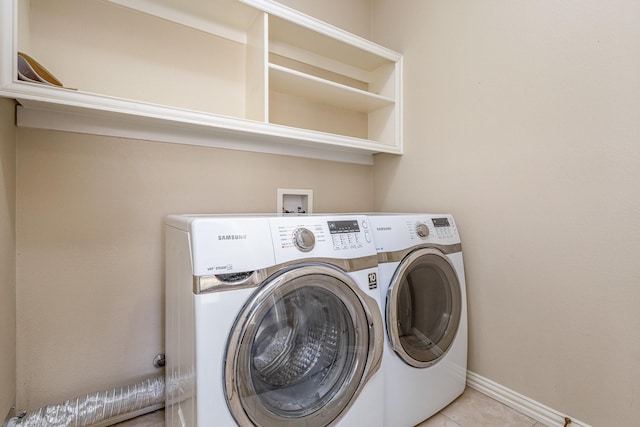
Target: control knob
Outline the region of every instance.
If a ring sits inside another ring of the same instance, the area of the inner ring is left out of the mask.
[[[426,224],[422,223],[417,223],[416,226],[416,232],[420,238],[427,238],[429,234],[429,229]]]
[[[303,252],[309,252],[314,248],[315,244],[315,237],[312,231],[306,228],[300,228],[296,229],[293,234],[293,243],[295,247],[299,250]]]

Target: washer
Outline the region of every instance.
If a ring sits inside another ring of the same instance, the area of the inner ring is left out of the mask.
[[[380,290],[384,308],[386,338],[383,365],[385,380],[385,398],[384,425],[390,427],[408,427],[416,425],[444,408],[463,392],[466,384],[467,358],[467,317],[465,280],[460,238],[453,217],[449,215],[411,214],[382,214],[368,216],[378,253]]]
[[[168,217],[166,221],[166,426],[175,426],[338,426],[342,427],[381,426],[383,417],[383,375],[381,369],[384,333],[377,279],[377,255],[366,217],[362,215],[293,217],[184,215]]]

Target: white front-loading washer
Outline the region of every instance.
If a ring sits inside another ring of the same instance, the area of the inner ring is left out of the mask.
[[[380,291],[384,309],[386,338],[383,365],[385,380],[385,398],[384,425],[390,427],[411,427],[425,420],[445,407],[463,392],[466,384],[467,358],[467,318],[465,278],[460,238],[452,215],[410,214],[379,214],[368,216],[378,253]]]
[[[168,217],[166,221],[166,426],[245,426],[381,426],[383,415],[383,377],[381,369],[384,330],[377,281],[377,256],[366,216],[304,216],[296,217],[186,215]]]

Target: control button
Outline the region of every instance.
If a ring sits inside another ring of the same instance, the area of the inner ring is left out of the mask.
[[[417,223],[416,226],[416,232],[418,236],[424,239],[424,238],[428,237],[429,233],[429,229],[426,224],[422,223]]]
[[[306,228],[299,228],[294,231],[293,236],[293,243],[295,247],[299,250],[303,252],[309,252],[314,248],[315,244],[315,236],[313,232]]]
[[[362,221],[362,228],[366,230],[369,228],[367,221]]]
[[[365,239],[367,243],[371,243],[372,240],[371,235],[369,232],[370,231],[365,231],[364,235],[365,237]]]

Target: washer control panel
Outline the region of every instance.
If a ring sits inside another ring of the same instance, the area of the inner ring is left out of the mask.
[[[365,221],[361,221],[362,231],[358,220],[354,219],[355,220],[336,220],[327,222],[334,250],[351,249],[361,248],[364,244],[363,237],[365,242],[370,243],[372,242],[370,231],[368,229],[368,223]]]
[[[354,258],[366,256],[370,253],[375,253],[375,246],[370,228],[366,217],[359,215],[352,216],[336,216],[318,217],[314,216],[302,217],[280,217],[270,219],[272,236],[277,257],[292,258],[298,258],[304,254],[313,257],[325,257]]]

